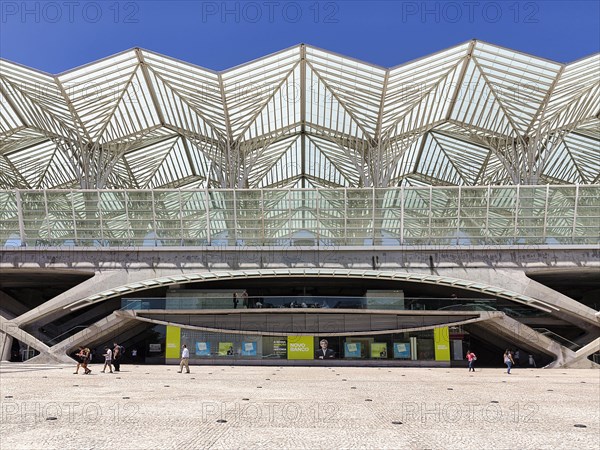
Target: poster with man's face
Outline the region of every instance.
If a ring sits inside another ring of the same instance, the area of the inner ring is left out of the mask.
[[[332,359],[336,357],[336,353],[333,349],[329,348],[329,342],[325,339],[321,339],[319,342],[319,346],[315,353],[315,359]]]

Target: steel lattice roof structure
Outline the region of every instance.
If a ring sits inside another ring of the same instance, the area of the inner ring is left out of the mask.
[[[103,188],[153,189],[160,188],[264,188],[379,187],[435,185],[591,184],[600,182],[600,53],[569,64],[562,64],[474,40],[412,62],[387,69],[302,44],[225,71],[212,71],[146,50],[136,48],[55,76],[0,59],[0,189]]]

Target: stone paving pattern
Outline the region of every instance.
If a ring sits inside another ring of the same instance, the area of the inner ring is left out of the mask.
[[[191,374],[177,373],[178,366],[123,366],[120,374],[99,373],[102,365],[92,364],[92,375],[73,375],[74,366],[42,366],[2,363],[0,367],[1,420],[0,429],[0,449],[259,449],[600,449],[600,370],[572,370],[514,369],[511,376],[501,369],[482,369],[470,374],[466,369],[412,368],[191,366]]]

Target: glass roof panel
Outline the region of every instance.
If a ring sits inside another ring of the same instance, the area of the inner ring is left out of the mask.
[[[219,73],[143,49],[133,49],[54,76],[0,59],[1,104],[0,109],[0,188],[169,188],[209,186],[216,187],[365,187],[539,183],[599,183],[600,137],[597,114],[600,101],[600,54],[565,65],[478,41],[471,41],[393,68],[387,69],[302,44]]]

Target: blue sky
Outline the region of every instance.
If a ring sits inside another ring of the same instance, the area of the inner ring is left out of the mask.
[[[392,67],[474,38],[560,62],[570,62],[600,51],[600,1],[595,1],[405,1],[242,1],[238,2],[204,1],[108,1],[62,0],[47,2],[0,1],[0,57],[55,74],[133,47],[142,47],[212,69],[222,70],[300,43],[306,43],[386,67]]]

